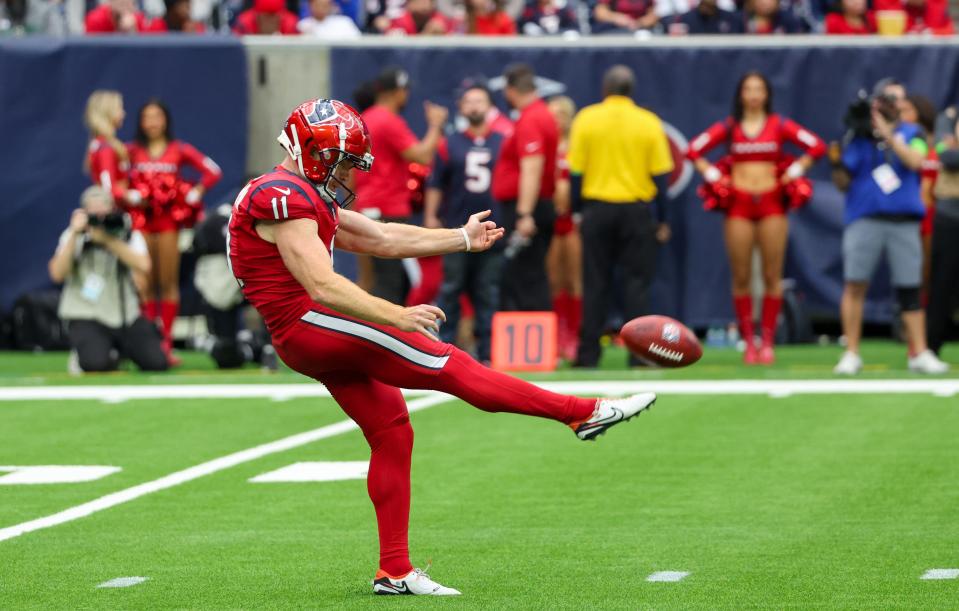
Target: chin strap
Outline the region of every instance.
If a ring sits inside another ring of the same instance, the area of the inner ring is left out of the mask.
[[[291,141],[287,132],[287,128],[284,128],[276,139],[280,144],[297,163],[301,175],[305,176],[302,158],[302,151],[298,139],[298,135],[296,129],[289,129],[293,136],[293,141]]]

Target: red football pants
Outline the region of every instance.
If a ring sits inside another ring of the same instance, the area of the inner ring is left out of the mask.
[[[408,549],[408,532],[410,497],[410,464],[413,436],[405,403],[398,387],[438,390],[449,393],[485,411],[517,413],[548,418],[567,424],[589,418],[595,406],[595,400],[556,394],[483,366],[454,346],[431,340],[421,334],[403,332],[391,327],[366,322],[328,311],[309,312],[292,328],[277,336],[275,346],[280,357],[292,368],[325,384],[345,413],[359,425],[371,448],[368,489],[377,517],[380,545],[380,569],[396,577],[411,571]]]

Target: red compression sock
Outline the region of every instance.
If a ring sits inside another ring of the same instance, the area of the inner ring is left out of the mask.
[[[761,329],[763,346],[772,346],[775,342],[775,336],[777,323],[783,300],[781,296],[774,296],[768,295],[764,297],[761,319]]]
[[[754,329],[752,297],[749,295],[742,295],[733,297],[735,311],[742,339],[746,341],[749,346],[753,340],[755,331]]]

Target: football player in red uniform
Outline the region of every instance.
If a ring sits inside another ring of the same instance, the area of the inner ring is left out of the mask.
[[[400,387],[438,390],[452,394],[485,411],[518,413],[552,419],[570,426],[579,439],[588,440],[639,414],[654,402],[655,394],[646,393],[620,400],[588,399],[559,395],[482,366],[462,351],[434,338],[445,314],[432,305],[400,306],[372,296],[333,270],[333,246],[382,257],[413,257],[485,250],[502,237],[503,230],[485,219],[489,212],[474,214],[464,226],[453,229],[429,229],[412,225],[376,222],[346,208],[355,197],[348,187],[352,168],[369,172],[373,164],[370,139],[362,118],[351,108],[338,100],[310,100],[294,109],[278,139],[287,153],[280,166],[248,183],[237,197],[229,227],[229,260],[245,296],[261,313],[272,335],[276,351],[291,368],[324,383],[343,410],[358,424],[372,450],[367,485],[377,518],[381,557],[372,590],[379,594],[457,595],[458,591],[438,584],[410,564],[407,538],[410,498],[410,465],[413,435]]]
[[[741,333],[746,343],[744,361],[748,364],[771,364],[774,360],[773,348],[777,321],[782,303],[782,275],[788,230],[787,210],[805,204],[811,194],[811,184],[804,177],[807,170],[827,150],[823,141],[810,131],[772,111],[772,92],[768,80],[759,72],[749,72],[740,80],[733,105],[733,116],[715,124],[690,142],[688,156],[703,175],[707,209],[716,208],[725,212],[724,234],[731,268],[733,299]],[[754,342],[752,299],[750,292],[752,251],[757,244],[761,254],[765,292],[761,322],[762,347],[757,351]],[[728,145],[728,156],[714,166],[703,155],[721,143]],[[798,160],[788,156],[784,148],[787,143],[796,144],[804,153]]]
[[[131,167],[130,184],[143,197],[143,205],[138,208],[135,215],[135,224],[145,236],[152,263],[142,295],[144,317],[152,321],[160,317],[164,349],[172,365],[177,363],[172,355],[172,327],[179,309],[179,279],[180,253],[178,245],[179,229],[192,225],[202,212],[202,195],[222,178],[222,173],[218,165],[190,144],[173,138],[170,113],[167,107],[159,100],[151,100],[141,108],[135,139],[128,147]],[[192,185],[183,178],[182,171],[186,167],[194,168],[200,175],[199,183]]]
[[[110,193],[118,205],[128,211],[142,202],[139,192],[128,190],[129,155],[125,145],[117,138],[116,133],[125,118],[122,96],[119,92],[110,90],[96,90],[88,98],[84,116],[84,121],[91,136],[85,166],[90,173],[93,183],[100,186]]]

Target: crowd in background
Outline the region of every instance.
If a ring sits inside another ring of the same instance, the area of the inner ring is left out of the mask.
[[[366,35],[485,35],[565,36],[623,34],[645,37],[653,35],[738,34],[788,34],[819,33],[843,35],[886,34],[955,34],[947,0],[362,0],[0,0],[0,32],[43,33],[52,35],[124,33],[212,33],[302,35],[337,41]]]

